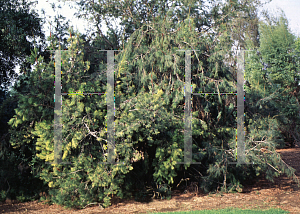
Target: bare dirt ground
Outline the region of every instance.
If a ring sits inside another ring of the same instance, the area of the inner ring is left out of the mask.
[[[184,193],[177,191],[172,194],[172,199],[168,200],[161,200],[155,199],[150,202],[144,203],[131,200],[125,200],[113,199],[111,207],[104,209],[97,205],[88,207],[82,210],[66,209],[58,205],[47,205],[36,201],[32,202],[20,203],[12,201],[7,201],[0,205],[0,213],[43,213],[47,214],[54,213],[146,213],[155,212],[178,211],[213,209],[218,209],[230,207],[249,209],[258,209],[280,208],[288,211],[293,214],[300,214],[300,188],[290,179],[285,176],[280,177],[275,179],[274,183],[268,181],[264,179],[250,185],[245,186],[241,193],[215,194],[214,195],[189,193],[184,194]],[[296,175],[300,180],[300,148],[294,148],[290,149],[283,149],[277,150],[282,156],[283,160],[292,167],[296,169]]]

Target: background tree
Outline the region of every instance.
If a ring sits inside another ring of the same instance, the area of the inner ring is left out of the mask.
[[[14,1],[1,0],[0,3],[1,7],[0,14],[0,26],[1,30],[0,35],[1,57],[0,56],[1,64],[0,68],[1,76],[1,88],[3,87],[7,90],[10,82],[17,77],[17,75],[14,70],[17,64],[20,66],[20,73],[22,73],[28,68],[29,64],[25,62],[26,57],[30,55],[33,48],[33,42],[26,39],[32,40],[40,38],[40,39],[44,40],[44,35],[41,29],[41,21],[38,17],[38,14],[31,10],[30,12],[31,7],[34,3],[26,1],[12,0]],[[39,47],[41,50],[41,45]]]
[[[300,88],[298,78],[299,80],[299,68],[297,47],[297,43],[295,43],[295,36],[289,32],[286,18],[283,15],[276,19],[271,17],[267,17],[267,23],[260,23],[260,45],[258,54],[256,53],[249,55],[249,64],[247,64],[248,70],[246,76],[250,84],[247,88],[250,94],[254,94],[249,99],[249,103],[256,103],[256,105],[250,104],[251,107],[248,112],[258,112],[265,117],[269,115],[278,121],[279,125],[278,129],[281,135],[281,139],[285,142],[291,143],[291,147],[296,143],[300,142],[298,129],[300,116],[299,93]]]

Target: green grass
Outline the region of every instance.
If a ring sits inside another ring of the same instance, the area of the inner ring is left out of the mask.
[[[290,212],[279,209],[260,210],[246,210],[230,208],[226,208],[228,209],[210,210],[206,210],[192,211],[188,211],[170,212],[165,212],[161,213],[161,212],[154,214],[257,214],[261,213],[266,214],[286,214],[290,213]]]

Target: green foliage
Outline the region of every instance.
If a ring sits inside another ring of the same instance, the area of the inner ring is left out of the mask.
[[[33,152],[28,148],[26,144],[14,149],[10,143],[10,139],[17,138],[17,136],[9,132],[8,122],[15,114],[14,109],[17,108],[19,99],[14,91],[9,91],[10,84],[17,76],[14,70],[17,64],[20,66],[20,73],[25,73],[26,68],[30,67],[30,63],[26,62],[26,57],[30,55],[34,47],[34,43],[26,39],[34,39],[39,37],[43,39],[43,34],[41,30],[41,22],[36,13],[30,10],[31,3],[27,1],[8,1],[4,0],[0,2],[0,45],[1,47],[0,68],[1,83],[0,110],[0,182],[1,200],[8,198],[15,199],[23,195],[22,200],[29,200],[37,196],[42,185],[41,181],[37,178],[31,172],[30,160]],[[14,123],[19,124],[28,117],[22,114]],[[30,136],[24,134],[24,129],[16,131],[22,139]],[[42,45],[37,45],[39,54]],[[26,75],[19,80],[26,81]],[[28,113],[28,109],[24,112]]]
[[[6,191],[2,190],[0,194],[0,201],[3,202],[5,201],[7,193],[6,195]]]
[[[297,129],[299,123],[300,107],[298,99],[299,82],[295,81],[300,78],[296,71],[300,69],[296,59],[297,59],[294,36],[288,30],[287,21],[283,16],[272,22],[270,18],[268,23],[260,23],[260,41],[259,54],[251,53],[247,58],[245,77],[249,83],[246,89],[246,105],[247,136],[248,140],[246,145],[250,154],[249,159],[251,162],[255,163],[254,167],[257,176],[263,172],[268,180],[273,180],[274,175],[276,177],[284,173],[298,181],[294,175],[295,170],[289,167],[287,168],[284,163],[280,160],[280,156],[276,153],[275,148],[282,147],[289,141],[288,136],[292,136],[292,144],[300,140]]]
[[[247,67],[246,78],[249,82],[250,86],[246,88],[246,92],[249,93],[249,103],[256,103],[256,105],[250,104],[254,107],[249,107],[250,112],[255,115],[256,118],[269,115],[275,119],[278,123],[277,132],[279,129],[281,137],[288,143],[292,137],[292,143],[300,140],[297,128],[299,124],[300,107],[299,102],[299,73],[296,72],[299,70],[299,62],[297,48],[297,44],[293,36],[288,29],[287,20],[283,17],[280,18],[273,20],[269,17],[269,23],[261,23],[260,28],[261,35],[259,52],[261,54],[252,54],[248,57],[246,67]],[[275,138],[279,138],[278,134],[273,133]]]
[[[27,38],[33,39],[39,37],[44,40],[44,36],[41,29],[41,21],[38,17],[38,14],[30,9],[33,3],[29,3],[28,1],[10,0],[2,0],[0,3],[0,39],[1,55],[0,60],[1,86],[7,91],[12,78],[15,79],[17,75],[14,70],[16,65],[20,65],[20,70],[22,74],[29,66],[29,65],[25,60],[30,54],[33,49],[33,42],[29,42]]]
[[[175,50],[190,48],[215,53],[208,57],[202,53],[192,53],[192,62],[193,82],[197,87],[194,92],[202,91],[211,92],[215,90],[224,91],[234,91],[233,76],[223,62],[225,50],[218,51],[222,48],[228,48],[226,41],[216,45],[207,37],[200,32],[194,31],[196,19],[190,17],[175,25],[168,18],[160,17],[161,25],[146,24],[133,33],[125,49],[116,57],[120,63],[118,69],[118,79],[120,83],[117,87],[117,94],[126,94],[126,97],[117,98],[121,104],[123,100],[128,101],[128,107],[121,108],[121,115],[126,115],[127,131],[131,129],[133,123],[136,130],[133,134],[125,133],[124,141],[126,141],[126,135],[136,142],[134,146],[144,153],[147,158],[143,171],[151,177],[147,179],[140,177],[149,185],[166,183],[174,186],[174,181],[180,171],[178,162],[183,160],[183,121],[179,119],[184,117],[183,105],[184,97],[182,92],[184,75],[184,54]],[[194,160],[204,162],[200,171],[204,174],[199,180],[201,188],[210,190],[227,172],[226,168],[225,149],[233,150],[235,146],[234,142],[235,138],[235,118],[232,113],[233,107],[229,101],[233,99],[228,96],[216,97],[211,96],[198,99],[198,96],[193,98],[193,105],[195,109],[193,123]],[[155,95],[163,91],[163,100],[157,105]],[[204,44],[208,43],[212,46],[210,51]],[[228,182],[236,182],[233,179],[229,177]],[[151,106],[146,102],[151,97]],[[160,132],[155,136],[156,128]],[[116,117],[118,121],[119,115],[117,110]],[[229,115],[226,120],[222,115]],[[149,116],[151,121],[145,123]],[[178,29],[172,33],[170,29]],[[147,130],[142,129],[145,125]],[[186,164],[185,168],[190,167]]]

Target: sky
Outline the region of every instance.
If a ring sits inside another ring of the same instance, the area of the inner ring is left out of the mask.
[[[274,15],[278,15],[280,13],[279,9],[282,9],[284,12],[289,22],[289,26],[291,30],[292,33],[297,36],[300,37],[300,20],[299,16],[300,6],[300,0],[274,0],[266,5],[262,8],[267,10]]]

